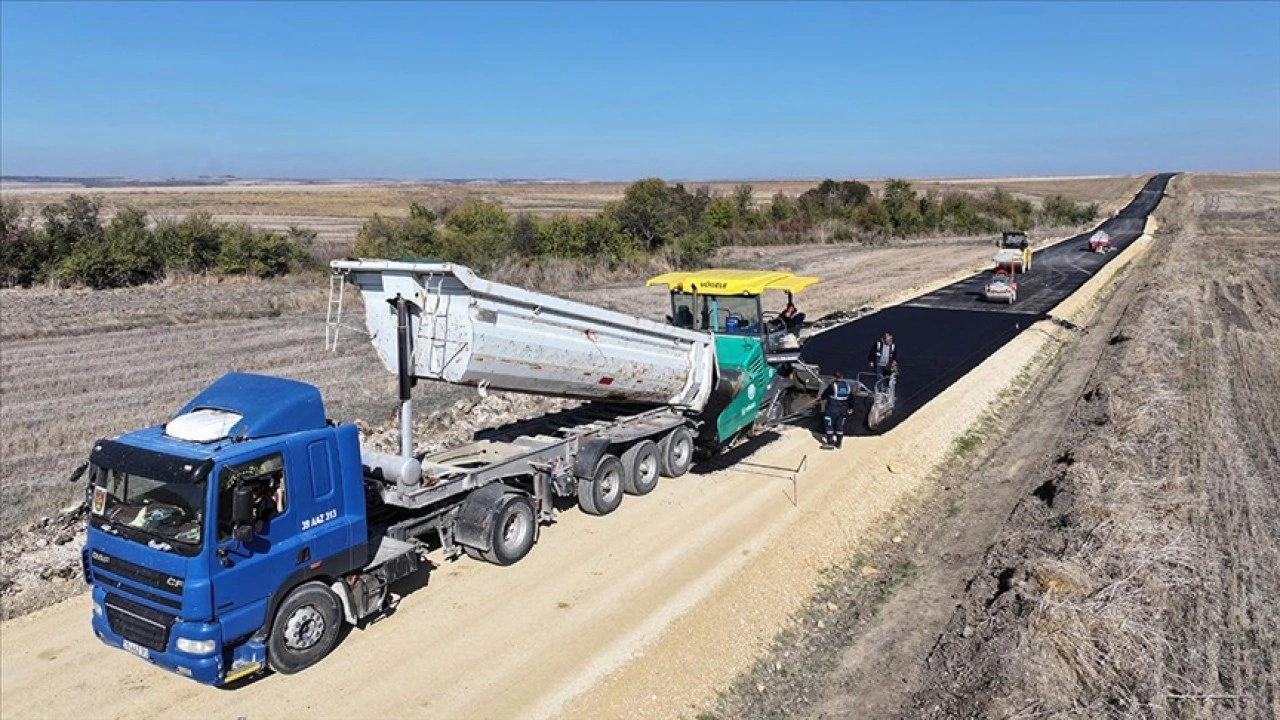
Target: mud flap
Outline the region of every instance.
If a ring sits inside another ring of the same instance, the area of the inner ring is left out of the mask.
[[[470,493],[459,512],[454,524],[454,542],[481,551],[491,551],[492,537],[491,528],[501,499],[510,489],[501,482],[494,482]]]

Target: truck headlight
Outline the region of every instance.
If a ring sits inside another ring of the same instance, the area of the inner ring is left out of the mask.
[[[213,653],[216,649],[216,641],[212,639],[200,640],[196,640],[180,637],[176,641],[176,646],[177,650],[190,654],[197,655],[207,655]]]
[[[98,617],[102,617],[104,614],[104,610],[102,606],[97,603],[93,603],[93,614]]]

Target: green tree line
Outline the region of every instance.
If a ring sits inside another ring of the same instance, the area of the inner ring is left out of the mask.
[[[104,223],[97,201],[73,194],[64,201],[47,205],[39,211],[39,223],[13,203],[0,203],[0,283],[6,286],[26,286],[51,281],[66,285],[79,284],[98,289],[133,285],[155,281],[171,271],[269,277],[283,274],[311,263],[308,250],[317,233],[307,228],[291,228],[285,232],[257,229],[243,223],[219,223],[203,212],[179,220],[163,219],[153,223],[145,211],[126,206]]]
[[[706,186],[692,190],[654,177],[629,184],[621,200],[607,204],[601,212],[585,216],[558,214],[543,218],[522,214],[511,216],[497,203],[476,198],[434,210],[413,203],[406,219],[374,215],[359,231],[353,252],[359,257],[432,258],[462,263],[486,272],[502,259],[547,257],[603,260],[614,264],[661,255],[678,267],[705,264],[721,245],[740,244],[760,245],[822,241],[846,242],[927,234],[979,234],[1047,225],[1079,225],[1097,217],[1097,204],[1080,205],[1060,195],[1048,197],[1040,207],[998,188],[979,196],[958,191],[918,193],[907,180],[889,180],[879,195],[862,182],[826,180],[797,197],[778,193],[767,204],[756,203],[752,185],[738,185],[727,195],[713,194]]]
[[[660,256],[679,268],[707,263],[721,245],[869,241],[926,234],[978,234],[1046,225],[1080,225],[1098,214],[1097,204],[1080,205],[1060,195],[1047,198],[1040,207],[1000,189],[977,195],[957,191],[920,193],[905,180],[889,180],[879,195],[862,182],[826,180],[795,198],[779,192],[767,203],[757,203],[752,185],[739,185],[726,195],[648,177],[628,185],[622,198],[589,215],[512,216],[498,204],[478,198],[434,210],[415,203],[404,218],[373,215],[359,230],[354,249],[356,256],[434,258],[468,264],[484,273],[504,259],[564,258],[596,260],[615,265]],[[215,222],[208,214],[194,214],[180,221],[162,219],[153,223],[144,211],[126,207],[105,223],[95,200],[76,195],[41,208],[38,222],[15,205],[0,203],[0,282],[9,286],[53,282],[103,288],[151,282],[172,271],[273,277],[309,264],[308,248],[315,232],[297,227],[285,232],[257,229],[245,224]]]

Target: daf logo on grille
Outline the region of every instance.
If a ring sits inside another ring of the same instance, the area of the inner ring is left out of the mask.
[[[111,557],[105,554],[95,550],[96,551],[92,551],[92,559],[95,561],[103,564],[107,564],[111,562]]]

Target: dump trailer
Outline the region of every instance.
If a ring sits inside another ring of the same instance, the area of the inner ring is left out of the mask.
[[[417,378],[503,390],[589,400],[603,400],[701,408],[711,391],[715,369],[715,347],[710,334],[685,330],[582,303],[485,280],[464,266],[446,263],[358,260],[332,262],[333,269],[358,287],[364,299],[365,322],[380,358],[391,372],[399,371],[398,330],[401,322],[397,303],[406,303],[412,339],[410,373]]]
[[[296,673],[321,660],[337,644],[343,622],[356,625],[386,609],[390,584],[422,569],[427,551],[439,549],[447,560],[467,556],[498,565],[515,564],[531,550],[543,525],[555,520],[557,498],[572,497],[586,514],[608,515],[629,495],[645,495],[661,478],[685,474],[698,451],[708,454],[758,430],[776,416],[777,379],[757,341],[688,331],[481,279],[464,266],[426,262],[340,261],[329,343],[336,343],[344,281],[354,283],[364,295],[366,326],[382,361],[400,380],[402,422],[400,455],[361,449],[355,425],[329,421],[318,388],[294,380],[242,373],[225,374],[184,406],[166,423],[97,442],[78,474],[88,474],[89,521],[83,556],[85,580],[92,586],[93,630],[104,642],[204,684],[227,685],[263,672]],[[581,399],[576,408],[482,432],[470,443],[427,454],[414,453],[409,432],[413,384],[420,379]]]

